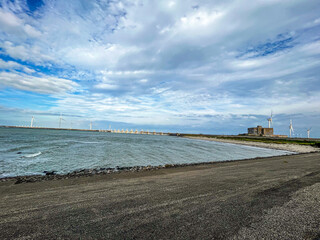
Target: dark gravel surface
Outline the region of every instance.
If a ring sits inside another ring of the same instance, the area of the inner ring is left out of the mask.
[[[161,168],[148,171],[122,171],[110,174],[103,174],[56,179],[49,181],[23,182],[15,185],[17,179],[8,179],[0,184],[0,239],[320,239],[320,153],[296,155],[213,164],[207,164],[174,168]]]

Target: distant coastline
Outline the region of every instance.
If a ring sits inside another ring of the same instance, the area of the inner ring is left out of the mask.
[[[157,132],[141,131],[134,132],[124,131],[122,128],[122,131],[118,130],[119,131],[107,129],[109,130],[103,129],[85,129],[67,128],[57,128],[43,127],[39,127],[33,126],[35,127],[27,126],[14,126],[0,125],[0,128],[8,128],[27,129],[32,129],[51,130],[56,130],[75,131],[80,131],[99,132],[120,133],[125,134],[138,134],[157,135],[170,135],[170,133]]]
[[[100,130],[81,129],[69,128],[56,128],[42,127],[38,127],[22,126],[11,126],[1,125],[0,128],[11,128],[28,129],[36,129],[53,130],[64,130],[81,131],[86,131],[95,132],[99,132]],[[104,131],[108,131],[110,130],[106,130]]]
[[[250,141],[250,139],[246,139],[245,141],[232,139],[215,137],[195,136],[183,136],[183,137],[191,139],[220,142],[227,143],[243,145],[272,149],[288,151],[298,153],[304,153],[319,152],[320,148],[309,145],[296,144],[292,143],[268,143],[262,142]]]

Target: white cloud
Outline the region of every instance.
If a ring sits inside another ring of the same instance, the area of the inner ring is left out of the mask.
[[[118,86],[116,85],[114,85],[106,83],[101,83],[94,85],[95,88],[109,90],[114,90],[118,88]]]
[[[176,2],[175,4],[175,1],[169,1],[168,5],[170,8],[174,6],[175,6]]]
[[[201,11],[197,11],[189,16],[181,17],[180,20],[180,24],[179,24],[181,28],[190,30],[190,28],[194,28],[205,27],[209,26],[209,25],[214,23],[217,19],[223,16],[223,14],[224,13],[215,11],[211,12]]]
[[[0,60],[0,69],[6,69],[4,70],[13,69],[23,70],[25,72],[31,74],[29,73],[33,73],[36,71],[34,70],[29,68],[23,65],[16,62],[10,61],[5,61],[1,59]]]
[[[17,59],[24,61],[31,62],[36,64],[45,65],[51,62],[55,62],[54,58],[42,52],[46,51],[38,46],[28,46],[28,44],[24,45],[16,45],[9,41],[6,41],[2,43],[0,41],[0,47],[3,48],[4,52],[5,53],[11,57]]]
[[[42,33],[41,35],[41,32],[40,32],[28,24],[27,23],[24,27],[24,30],[30,37],[37,38],[41,37]]]
[[[4,27],[6,26],[11,27],[20,27],[22,25],[22,21],[20,19],[10,12],[6,12],[2,10],[0,10],[0,22],[3,28]]]
[[[137,49],[133,47],[126,48],[119,45],[113,44],[107,44],[104,46],[78,47],[73,47],[65,48],[59,53],[64,59],[66,61],[70,64],[75,65],[82,68],[91,69],[91,68],[96,69],[113,69],[117,65],[119,60],[128,53],[132,53],[137,51]]]
[[[29,24],[25,24],[24,21],[12,13],[4,10],[0,8],[0,27],[5,31],[10,34],[26,35],[27,37],[36,38],[40,37],[42,33],[30,25]]]
[[[7,72],[0,72],[0,84],[3,86],[7,86],[19,89],[28,91],[41,93],[46,94],[61,94],[66,92],[70,92],[74,91],[77,86],[77,84],[69,80],[55,77],[47,76],[44,75],[40,77],[32,76],[25,74],[21,73]]]
[[[101,71],[101,74],[108,76],[119,76],[123,75],[127,76],[130,75],[128,76],[143,75],[150,74],[153,72],[151,71],[142,70],[126,71],[103,71],[105,70]]]
[[[148,79],[142,79],[138,81],[141,83],[147,83],[148,81]]]

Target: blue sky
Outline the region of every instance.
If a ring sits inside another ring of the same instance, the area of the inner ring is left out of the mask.
[[[87,128],[91,120],[95,129],[119,128],[146,129],[159,131],[228,134],[245,133],[247,128],[259,125],[267,126],[267,118],[272,110],[274,114],[273,122],[276,134],[288,134],[289,122],[292,118],[295,136],[306,136],[306,129],[312,127],[311,136],[320,138],[320,4],[318,0],[279,0],[235,1],[229,0],[203,1],[187,0],[151,1],[135,0],[129,1],[41,0],[0,0],[0,125],[29,125],[33,115],[37,126],[57,127],[60,113],[64,115],[63,127]]]

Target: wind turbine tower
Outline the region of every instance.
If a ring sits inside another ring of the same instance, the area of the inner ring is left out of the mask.
[[[268,128],[271,128],[272,123],[272,119],[273,115],[272,110],[271,113],[270,118],[266,119],[268,120]]]
[[[292,120],[290,120],[289,130],[290,134],[290,138],[291,138],[293,131],[294,133],[292,122]]]
[[[65,120],[62,118],[62,114],[60,114],[59,123],[59,128],[61,128],[61,124],[62,120]]]
[[[307,138],[310,138],[310,132],[311,128],[307,129]]]
[[[34,116],[32,116],[30,128],[31,127],[32,129],[34,121]]]
[[[90,130],[92,130],[92,122],[90,120]]]

